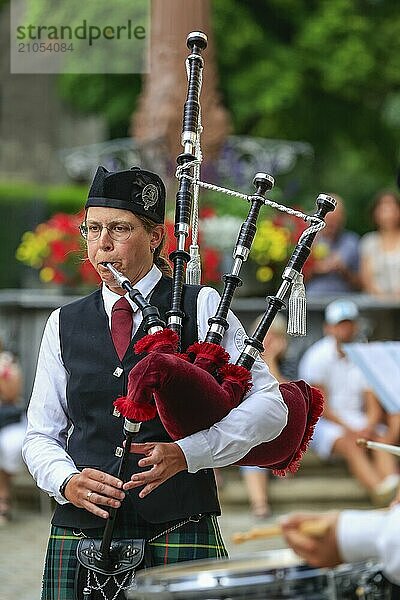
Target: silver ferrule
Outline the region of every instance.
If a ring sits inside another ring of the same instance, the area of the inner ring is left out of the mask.
[[[184,153],[187,154],[194,155],[195,153],[195,142],[188,141],[185,139],[182,143]]]
[[[182,133],[181,138],[181,143],[183,147],[186,143],[196,144],[197,133],[190,130],[184,130]]]
[[[232,274],[236,276],[238,276],[240,272],[242,265],[245,259],[243,259],[240,257],[235,257],[234,263],[232,269]]]
[[[209,332],[217,333],[218,334],[222,336],[223,336],[225,332],[225,328],[221,325],[216,323],[213,323],[209,328]]]
[[[177,245],[177,249],[180,250],[185,250],[186,241],[189,229],[187,225],[183,223],[179,223],[178,226]]]
[[[247,355],[251,356],[252,358],[257,359],[260,353],[259,352],[256,348],[250,345],[246,345],[243,352]]]
[[[141,422],[132,421],[128,419],[125,419],[124,424],[124,428],[127,432],[131,433],[135,433],[139,432],[141,426]]]
[[[129,283],[127,284],[131,285],[129,279],[117,270],[112,264],[107,262],[108,263],[105,263],[106,268],[108,268],[114,277],[117,283],[122,287],[124,283]]]
[[[283,272],[282,277],[285,280],[292,282],[296,279],[299,274],[299,272],[293,268],[291,267],[286,267]]]
[[[169,325],[174,324],[181,326],[182,322],[182,318],[179,316],[173,315],[168,319],[168,323]]]
[[[154,334],[158,332],[163,330],[163,327],[156,325],[157,326],[150,327],[148,331],[148,334]]]
[[[247,260],[250,250],[246,247],[242,245],[237,245],[235,248],[233,258],[242,257],[243,261]]]
[[[289,289],[291,285],[291,282],[284,280],[280,286],[276,294],[276,298],[283,301],[285,297],[287,292]]]

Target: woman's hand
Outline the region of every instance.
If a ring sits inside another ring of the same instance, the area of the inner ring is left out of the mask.
[[[67,500],[79,508],[83,508],[89,512],[104,519],[108,519],[109,513],[99,507],[106,506],[113,508],[118,508],[126,495],[122,489],[123,483],[120,479],[98,470],[90,468],[85,468],[70,479],[65,488],[64,495]]]
[[[175,443],[150,443],[132,443],[130,451],[133,453],[144,454],[145,458],[140,459],[137,464],[141,467],[151,467],[146,471],[132,475],[131,481],[124,484],[123,489],[128,490],[142,486],[146,486],[139,492],[139,497],[143,498],[172,476],[179,472],[187,469],[187,463],[183,452],[179,446]]]

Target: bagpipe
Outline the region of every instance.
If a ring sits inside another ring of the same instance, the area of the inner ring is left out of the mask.
[[[200,97],[203,63],[202,51],[206,48],[207,38],[203,32],[192,32],[186,40],[191,53],[187,58],[188,92],[184,108],[182,138],[183,153],[177,157],[177,175],[179,186],[176,196],[175,229],[176,249],[170,256],[173,263],[173,274],[171,308],[167,313],[168,326],[144,337],[135,346],[135,353],[145,355],[129,373],[127,395],[116,400],[115,407],[125,418],[138,422],[149,420],[158,415],[171,438],[175,440],[212,426],[242,401],[251,386],[251,368],[263,349],[263,340],[278,311],[285,307],[285,297],[290,290],[288,332],[294,335],[305,335],[305,296],[301,273],[316,235],[325,225],[324,216],[335,208],[335,199],[322,193],[316,200],[317,212],[311,215],[280,205],[265,196],[274,186],[274,178],[264,173],[257,173],[254,178],[255,194],[248,195],[200,181],[200,168],[202,158],[200,145],[201,123]],[[235,364],[229,363],[229,356],[220,344],[228,327],[227,317],[236,288],[241,284],[240,271],[249,254],[257,229],[256,222],[264,204],[306,220],[310,224],[300,237],[282,274],[282,282],[275,296],[268,296],[266,309],[256,330],[245,342],[245,346]],[[216,190],[246,200],[250,205],[247,216],[240,229],[233,252],[232,271],[223,276],[224,286],[216,314],[209,319],[209,329],[204,341],[194,343],[182,353],[180,346],[181,333],[184,320],[182,305],[185,275],[187,283],[199,283],[200,263],[197,241],[198,227],[198,196],[200,187]],[[322,412],[323,402],[320,392],[300,381],[280,384],[280,390],[288,409],[288,423],[279,436],[254,448],[235,464],[269,467],[279,474],[295,471],[311,437],[316,422]],[[189,253],[186,248],[190,229],[192,232],[192,242]],[[126,280],[123,285],[129,290],[129,284]]]
[[[324,226],[324,216],[335,208],[335,199],[323,194],[317,196],[317,212],[312,216],[280,205],[265,196],[274,186],[274,178],[264,173],[257,173],[254,178],[255,194],[248,195],[200,181],[202,156],[200,147],[201,121],[200,93],[202,85],[203,51],[207,45],[207,36],[201,32],[193,32],[186,38],[190,53],[186,60],[188,81],[187,97],[184,106],[182,137],[183,152],[178,156],[176,173],[179,183],[176,199],[175,226],[176,249],[170,256],[173,266],[171,305],[166,315],[167,325],[162,321],[156,307],[151,305],[111,263],[106,264],[119,286],[127,291],[142,313],[145,336],[135,344],[135,352],[144,356],[129,373],[127,395],[115,400],[114,405],[124,418],[125,445],[122,449],[118,478],[126,479],[125,468],[131,443],[142,422],[158,416],[173,441],[214,425],[241,403],[251,386],[251,368],[263,349],[263,340],[278,311],[285,307],[285,297],[290,290],[288,333],[305,336],[305,296],[301,273],[316,235]],[[234,365],[221,343],[229,324],[227,318],[236,288],[241,285],[240,271],[249,254],[257,229],[257,221],[261,208],[267,205],[303,219],[310,224],[300,237],[282,275],[282,282],[275,296],[268,296],[266,309],[254,333],[245,340],[244,348]],[[209,320],[209,329],[204,341],[198,341],[185,349],[181,348],[182,329],[184,325],[183,298],[185,284],[200,284],[201,264],[198,243],[198,200],[200,187],[212,189],[246,201],[250,204],[247,216],[240,228],[234,249],[231,271],[223,276],[224,286],[216,313]],[[267,467],[280,474],[297,469],[323,407],[322,394],[302,381],[280,384],[280,391],[288,409],[288,423],[278,437],[255,447],[235,464]],[[78,561],[86,560],[88,569],[93,569],[104,576],[127,572],[135,568],[142,553],[134,544],[124,544],[121,552],[112,540],[117,509],[112,509],[100,545],[88,540]],[[192,236],[189,252],[187,248],[190,231]]]

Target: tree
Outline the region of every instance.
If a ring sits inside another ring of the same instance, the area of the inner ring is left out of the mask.
[[[310,142],[315,150],[313,185],[339,192],[355,202],[354,214],[359,220],[361,203],[380,186],[393,184],[397,164],[400,121],[400,17],[397,0],[376,1],[372,0],[278,0],[250,0],[245,3],[235,0],[221,0],[213,4],[217,47],[224,49],[217,54],[222,88],[225,94],[225,102],[231,112],[236,132],[274,138],[301,139]]]
[[[180,132],[182,128],[182,112],[187,89],[187,82],[184,63],[188,53],[185,41],[186,37],[192,30],[209,32],[207,49],[204,54],[206,67],[203,71],[203,81],[201,101],[204,129],[202,140],[204,154],[210,160],[217,155],[229,129],[229,116],[222,106],[217,88],[217,76],[213,48],[213,41],[209,25],[210,9],[209,0],[152,0],[151,34],[151,71],[145,78],[144,87],[139,102],[138,110],[133,114],[132,133],[136,140],[166,148],[167,156],[170,160],[182,151],[180,143]]]
[[[223,101],[232,119],[234,133],[264,137],[307,141],[314,147],[315,157],[312,174],[308,181],[302,179],[301,198],[314,197],[317,191],[335,191],[351,202],[350,224],[361,231],[368,226],[362,214],[365,202],[379,187],[393,186],[398,163],[400,123],[400,14],[397,0],[228,0],[215,0],[210,3],[212,33],[215,40],[215,55]],[[108,120],[111,137],[127,135],[132,112],[136,112],[141,76],[93,75],[62,76],[60,87],[62,95],[79,110],[104,114]],[[169,10],[178,0],[153,0],[170,20],[170,34],[182,50],[182,57],[173,68],[184,84],[184,40],[188,31],[178,35],[178,28],[190,14],[188,0],[182,0],[182,20]],[[181,123],[168,117],[163,125],[169,131],[167,138],[179,140]],[[212,66],[212,48],[205,53],[205,77]],[[203,95],[204,140],[208,134],[207,115]],[[183,109],[184,93],[183,87],[180,96],[177,114]],[[188,23],[188,30],[199,28]],[[157,112],[159,122],[163,119],[161,112]],[[197,0],[198,4],[208,4],[203,0]],[[141,135],[137,127],[135,135]],[[46,0],[31,0],[36,3]]]

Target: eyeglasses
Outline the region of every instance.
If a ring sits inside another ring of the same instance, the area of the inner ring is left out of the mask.
[[[88,241],[95,241],[99,239],[104,228],[106,229],[111,239],[115,241],[122,242],[128,240],[133,230],[140,227],[131,225],[130,223],[117,221],[119,222],[113,222],[106,225],[94,222],[82,223],[79,228],[83,238]]]

